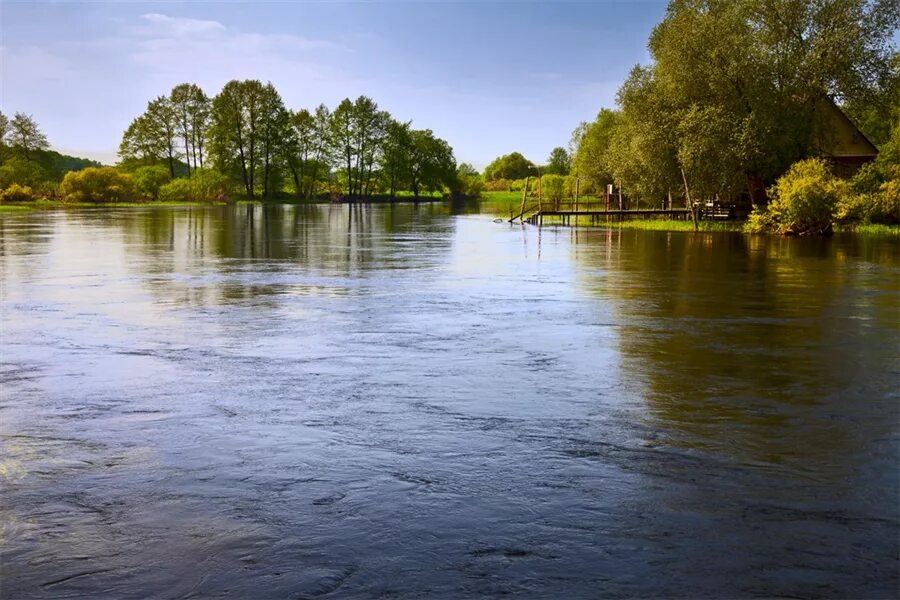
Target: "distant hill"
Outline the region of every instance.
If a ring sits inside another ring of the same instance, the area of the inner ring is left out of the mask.
[[[52,150],[40,151],[35,153],[34,159],[45,169],[52,179],[59,180],[69,171],[78,171],[90,167],[102,167],[100,162],[89,159],[65,155]]]

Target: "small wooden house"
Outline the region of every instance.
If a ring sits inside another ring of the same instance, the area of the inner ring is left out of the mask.
[[[858,128],[842,110],[829,98],[820,103],[818,107],[821,126],[821,133],[815,145],[818,155],[827,159],[833,163],[836,174],[845,177],[852,176],[862,165],[875,159],[878,154],[878,149]]]

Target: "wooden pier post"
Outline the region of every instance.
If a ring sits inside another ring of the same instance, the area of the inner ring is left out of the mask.
[[[526,206],[528,187],[528,178],[526,175],[525,183],[523,191],[522,202],[520,213],[520,221],[524,216]]]

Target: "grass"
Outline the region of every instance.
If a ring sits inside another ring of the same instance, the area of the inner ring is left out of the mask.
[[[152,201],[120,202],[97,203],[91,202],[67,202],[55,200],[33,200],[7,204],[0,204],[0,212],[24,212],[36,210],[48,210],[64,208],[117,208],[199,206],[219,206],[227,204],[223,202],[203,202],[199,201],[193,202],[188,201],[176,202]]]
[[[868,224],[859,224],[857,225],[845,225],[836,227],[836,231],[841,232],[848,232],[865,235],[894,236],[900,237],[900,225]]]

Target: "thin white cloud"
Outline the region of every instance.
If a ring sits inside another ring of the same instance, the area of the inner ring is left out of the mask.
[[[342,88],[353,88],[350,78],[340,66],[341,58],[346,58],[348,48],[331,41],[279,33],[267,34],[241,31],[217,21],[175,17],[157,13],[142,14],[140,24],[133,29],[134,34],[128,56],[142,76],[143,87],[152,86],[160,94],[166,93],[172,86],[185,81],[195,82],[213,96],[228,80],[249,78],[273,82],[290,106],[314,106]]]
[[[149,13],[141,16],[142,19],[150,24],[153,29],[157,31],[164,30],[171,34],[182,36],[202,35],[211,33],[220,32],[225,30],[225,26],[221,23],[217,21],[192,19],[188,18],[176,18],[157,13]]]

